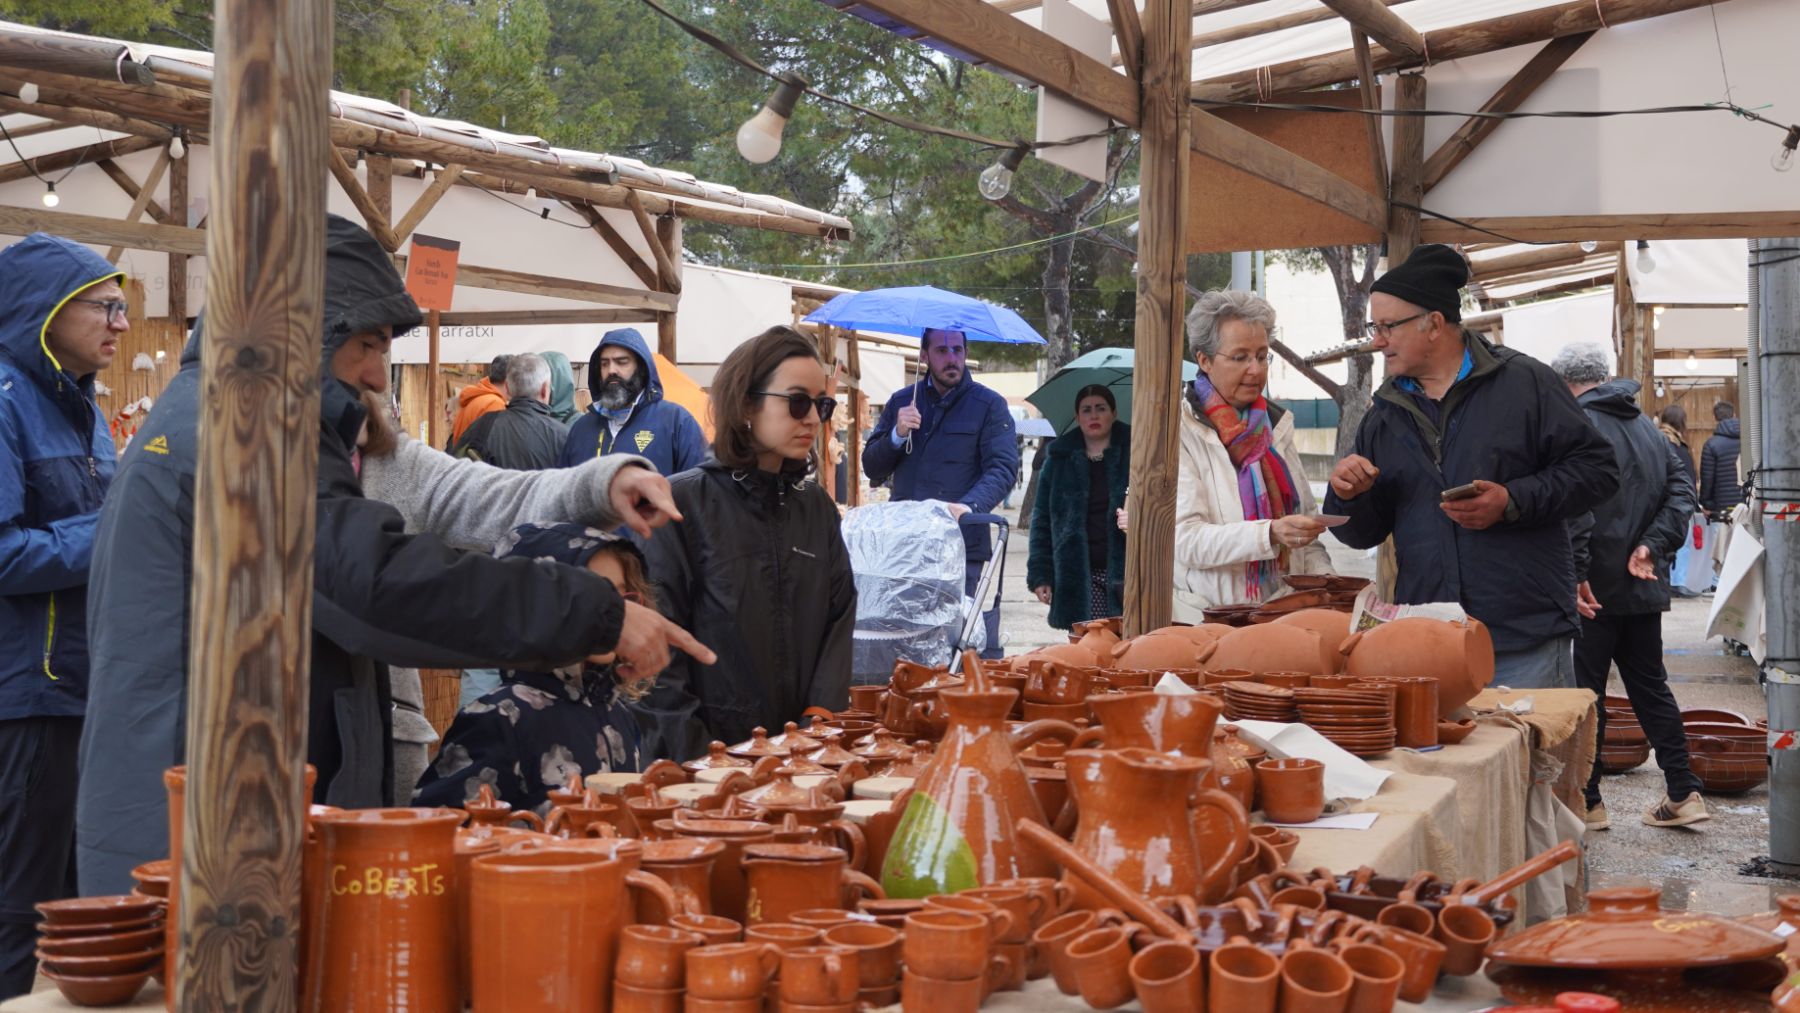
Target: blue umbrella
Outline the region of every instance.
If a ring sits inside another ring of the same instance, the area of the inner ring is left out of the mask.
[[[1046,340],[1015,312],[1007,308],[929,286],[913,286],[841,294],[807,316],[804,321],[852,330],[871,330],[922,337],[927,328],[962,331],[969,340],[1022,344],[1047,344]]]
[[[1135,350],[1128,348],[1101,348],[1078,357],[1061,368],[1025,400],[1038,408],[1059,433],[1067,431],[1075,421],[1075,394],[1092,383],[1110,387],[1116,400],[1118,419],[1129,423],[1132,416],[1132,389],[1135,365]],[[1197,365],[1191,359],[1182,363],[1183,383],[1191,382],[1198,373]]]

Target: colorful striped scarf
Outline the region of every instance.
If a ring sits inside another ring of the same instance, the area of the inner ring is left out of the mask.
[[[1290,514],[1299,501],[1287,464],[1272,447],[1272,431],[1266,398],[1259,396],[1242,414],[1215,391],[1205,373],[1198,374],[1192,384],[1194,396],[1204,416],[1216,430],[1238,474],[1238,487],[1245,520],[1273,520]],[[1252,561],[1246,564],[1246,594],[1249,601],[1262,601],[1276,589],[1288,565],[1288,549],[1280,547],[1275,559]]]

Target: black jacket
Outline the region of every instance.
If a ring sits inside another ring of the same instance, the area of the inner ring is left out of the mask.
[[[391,702],[382,662],[415,667],[555,667],[615,645],[624,607],[608,581],[584,570],[455,551],[433,535],[404,535],[402,517],[391,506],[364,498],[349,454],[366,415],[354,391],[322,368],[317,487],[307,760],[319,769],[314,801],[348,807],[391,805]],[[196,326],[182,357],[182,366],[127,449],[101,513],[91,574],[88,627],[94,670],[81,749],[82,778],[77,799],[77,859],[83,895],[125,893],[134,865],[167,855],[166,796],[160,773],[184,758],[196,434],[199,413],[201,324]],[[349,336],[384,323],[407,329],[420,318],[384,251],[358,226],[332,215],[328,232],[322,367]]]
[[[796,464],[776,475],[758,470],[736,471],[712,459],[671,479],[672,495],[684,519],[655,533],[645,550],[662,613],[717,653],[717,664],[701,667],[678,651],[650,694],[635,705],[644,729],[641,761],[668,758],[681,761],[703,754],[712,739],[736,742],[749,737],[755,726],[776,730],[811,706],[840,711],[847,705],[857,593],[836,505]]]
[[[1381,469],[1372,490],[1346,503],[1330,491],[1322,512],[1348,515],[1352,520],[1333,530],[1338,539],[1353,548],[1370,548],[1393,535],[1399,564],[1396,594],[1399,603],[1456,602],[1490,628],[1497,651],[1522,650],[1578,631],[1572,550],[1565,522],[1618,490],[1619,472],[1611,451],[1555,374],[1539,361],[1465,333],[1472,371],[1449,389],[1441,404],[1441,432],[1392,377],[1385,381],[1358,430],[1354,450]],[[1460,528],[1440,508],[1441,491],[1477,479],[1500,482],[1508,488],[1511,518],[1479,532]]]
[[[1702,449],[1700,473],[1700,501],[1707,511],[1716,513],[1727,511],[1744,502],[1744,495],[1738,472],[1741,443],[1739,418],[1730,418],[1719,422],[1713,436],[1709,437]]]
[[[1049,442],[1030,528],[1026,583],[1028,590],[1047,585],[1053,589],[1048,624],[1065,629],[1090,618],[1090,557],[1087,528],[1089,469],[1084,436],[1078,427]],[[1103,461],[1108,483],[1109,513],[1123,508],[1129,477],[1130,451],[1130,425],[1115,421]],[[1108,597],[1112,615],[1121,614],[1126,537],[1113,522],[1108,524],[1107,557]]]
[[[514,397],[503,411],[486,413],[470,424],[455,449],[456,455],[469,457],[512,470],[543,470],[555,467],[569,430],[552,415],[548,406],[534,397]]]
[[[1639,408],[1636,399],[1640,384],[1631,380],[1613,380],[1582,394],[1577,401],[1611,447],[1621,475],[1620,491],[1570,524],[1576,542],[1576,581],[1586,580],[1604,609],[1603,616],[1666,612],[1670,604],[1669,568],[1685,537],[1696,503],[1693,486],[1679,459],[1684,455]],[[1638,545],[1648,546],[1656,566],[1657,580],[1643,580],[1631,576],[1625,567]]]

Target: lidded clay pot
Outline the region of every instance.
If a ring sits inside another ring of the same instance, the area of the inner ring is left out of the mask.
[[[756,726],[753,730],[751,739],[730,746],[727,751],[728,755],[744,758],[756,759],[766,756],[787,756],[787,750],[773,743],[764,728]]]
[[[1239,628],[1217,640],[1209,652],[1203,649],[1201,668],[1209,672],[1224,669],[1245,669],[1256,673],[1276,671],[1315,674],[1332,674],[1342,665],[1335,644],[1328,644],[1311,630],[1300,626],[1269,623]]]
[[[682,767],[691,772],[698,772],[702,770],[720,768],[748,768],[754,764],[750,759],[729,755],[725,743],[715,740],[709,744],[707,755],[683,762]]]
[[[1773,933],[1718,916],[1694,912],[1659,910],[1660,890],[1653,886],[1600,889],[1588,894],[1588,911],[1536,925],[1490,944],[1488,958],[1501,964],[1591,970],[1631,970],[1677,973],[1684,969],[1746,962],[1781,954],[1786,943]]]
[[[1341,648],[1348,657],[1345,673],[1368,678],[1393,675],[1434,677],[1439,681],[1439,717],[1448,718],[1494,680],[1494,652],[1492,640],[1485,625],[1474,619],[1456,622],[1420,617],[1409,617],[1395,620],[1347,638]]]

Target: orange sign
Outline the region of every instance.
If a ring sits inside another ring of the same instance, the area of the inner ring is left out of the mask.
[[[446,311],[451,309],[460,245],[457,241],[414,234],[407,263],[406,287],[421,309]]]

